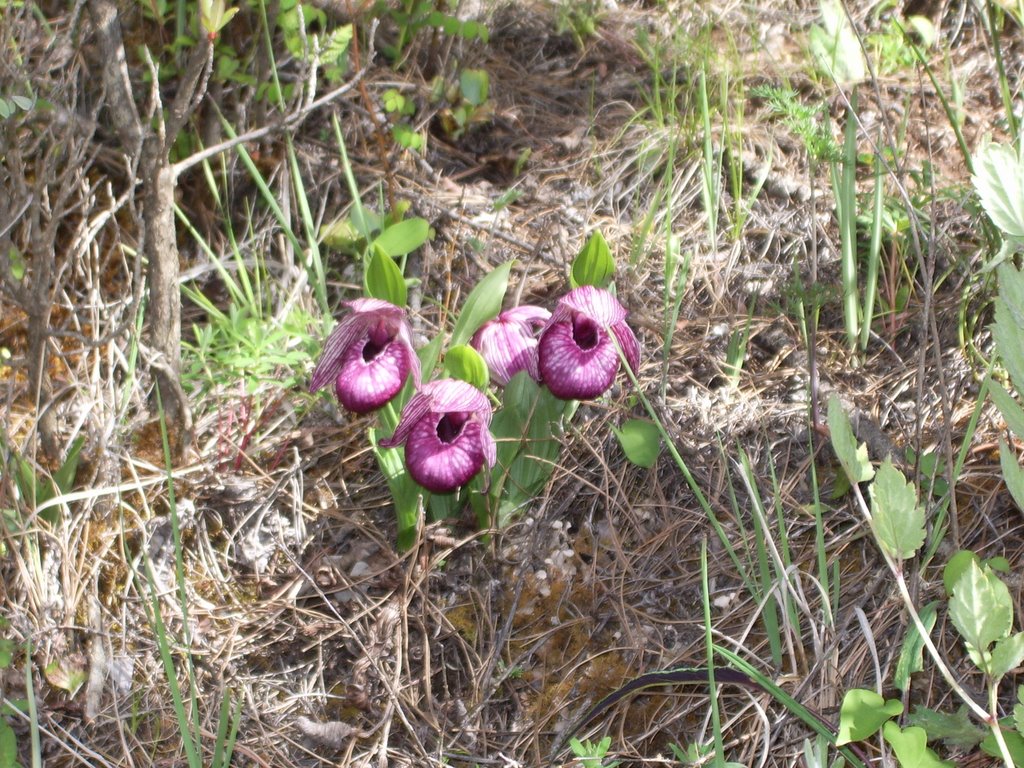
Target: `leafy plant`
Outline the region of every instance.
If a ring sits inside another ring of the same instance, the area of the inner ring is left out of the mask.
[[[574,737],[570,739],[569,745],[575,757],[583,768],[614,768],[622,761],[612,761],[608,763],[603,762],[611,746],[612,740],[610,736],[605,736],[600,742],[594,743],[589,740],[581,741]]]
[[[0,709],[0,768],[21,768],[21,764],[18,759],[17,736],[8,719],[26,712],[29,704],[25,698],[7,701]],[[0,673],[10,669],[13,663],[16,645],[12,639],[0,635]],[[0,616],[0,633],[5,632],[9,626],[9,622]]]
[[[458,139],[474,127],[489,122],[493,115],[493,106],[489,99],[489,77],[485,69],[465,69],[460,74],[457,86],[453,85],[445,86],[443,80],[436,80],[434,87],[435,97],[443,88],[443,95],[449,105],[439,111],[438,117],[442,130],[453,139]]]

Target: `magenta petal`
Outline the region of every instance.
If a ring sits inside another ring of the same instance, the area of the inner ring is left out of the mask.
[[[336,393],[342,406],[352,412],[360,414],[370,412],[381,407],[393,398],[402,387],[409,373],[409,366],[403,345],[393,341],[389,343],[370,361],[364,360],[364,351],[369,339],[353,344],[344,355],[342,369],[336,380]]]
[[[540,327],[550,318],[551,314],[547,309],[531,305],[521,305],[501,313],[498,319],[507,322],[515,322]]]
[[[603,328],[607,328],[626,320],[627,312],[613,295],[609,291],[593,286],[586,285],[578,287],[567,294],[560,300],[559,304],[586,315]]]
[[[539,370],[543,381],[554,395],[561,399],[575,399],[580,400],[598,397],[610,388],[619,365],[618,353],[608,334],[598,328],[595,344],[583,350],[574,339],[572,323],[564,322],[547,328],[540,339],[538,350]]]
[[[419,421],[408,436],[405,448],[406,466],[412,479],[432,493],[448,493],[465,484],[479,472],[487,458],[484,447],[485,441],[484,434],[490,435],[485,425],[473,418],[464,423],[458,436],[450,442],[442,441],[438,435],[438,426],[445,415],[435,414]]]
[[[640,347],[639,342],[633,331],[625,322],[612,326],[611,331],[615,336],[627,362],[634,375],[638,375],[639,369]]]
[[[429,388],[430,384],[414,394],[406,404],[402,411],[398,425],[391,437],[380,441],[379,445],[383,447],[395,447],[405,441],[415,426],[423,419],[431,413],[431,397],[425,390]]]

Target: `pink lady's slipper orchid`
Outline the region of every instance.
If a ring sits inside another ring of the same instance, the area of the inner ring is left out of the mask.
[[[539,307],[524,305],[503,312],[495,319],[487,322],[475,333],[470,344],[479,352],[487,363],[492,377],[500,386],[505,386],[516,373],[526,369],[533,380],[539,380],[536,356],[537,342],[536,333],[552,315],[549,311]]]
[[[338,399],[343,407],[354,413],[367,413],[383,406],[399,392],[411,371],[417,387],[420,382],[420,363],[412,344],[411,333],[403,309],[386,301],[365,297],[344,303],[352,311],[342,319],[328,338],[311,380],[311,392],[315,392],[328,383],[333,381]]]
[[[625,321],[627,312],[609,291],[586,284],[571,291],[560,300],[553,314],[541,333],[538,348],[538,364],[542,380],[556,397],[563,399],[588,399],[597,397],[609,389],[619,368],[619,357],[611,336],[613,334],[631,369],[635,372],[639,365],[640,348],[636,337]]]
[[[406,404],[395,432],[391,438],[379,442],[382,447],[393,447],[404,442],[406,467],[413,480],[432,493],[448,493],[465,484],[486,464],[492,468],[496,460],[496,443],[489,430],[492,412],[487,396],[471,385],[456,379],[442,379],[425,384]]]

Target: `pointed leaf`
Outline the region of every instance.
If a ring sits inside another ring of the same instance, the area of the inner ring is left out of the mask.
[[[949,604],[950,619],[969,647],[981,653],[988,651],[992,643],[1006,637],[1011,630],[1013,604],[1007,587],[990,569],[980,567],[977,562],[971,561],[955,585]],[[987,672],[983,664],[978,664]]]
[[[1017,633],[1002,640],[998,641],[993,649],[991,659],[990,674],[997,682],[1004,676],[1019,666],[1024,659],[1024,633]]]
[[[402,308],[406,305],[408,297],[408,290],[402,273],[392,257],[383,250],[375,245],[373,255],[366,269],[365,278],[365,292],[368,297],[384,300]]]
[[[886,700],[874,691],[863,689],[852,689],[846,692],[841,706],[839,727],[836,745],[840,746],[852,742],[864,740],[874,734],[889,719],[902,713],[903,709],[901,702],[897,700]]]
[[[469,343],[472,336],[483,323],[497,316],[500,311],[507,288],[508,277],[513,261],[507,261],[482,278],[466,299],[450,339],[450,345],[455,346]]]
[[[910,687],[911,675],[923,670],[923,657],[924,641],[917,629],[917,624],[911,623],[907,630],[896,669],[893,675],[893,683],[896,688],[904,692]],[[930,633],[935,624],[937,616],[937,609],[940,604],[937,600],[929,603],[919,611],[919,616],[924,627]]]
[[[925,541],[924,511],[918,504],[916,489],[892,463],[887,457],[878,471],[870,490],[871,500],[871,525],[880,546],[891,557],[898,560],[912,558]]]
[[[607,243],[600,232],[595,230],[583,248],[573,261],[570,273],[570,284],[572,288],[588,285],[605,288],[609,285],[614,275],[615,267],[614,261]]]
[[[833,448],[843,469],[851,483],[864,482],[874,477],[874,471],[868,458],[866,444],[857,445],[850,422],[837,396],[833,394],[829,397],[828,408],[828,422]]]
[[[977,555],[973,552],[969,550],[960,550],[950,558],[943,570],[943,581],[947,598],[951,597],[954,589],[957,583],[972,561],[977,564],[981,562]]]
[[[1000,450],[1000,462],[1004,481],[1018,507],[1024,511],[1024,470],[1020,465],[1016,454],[1007,444],[1001,436],[999,440]]]
[[[990,377],[987,381],[988,390],[991,397],[1010,429],[1018,439],[1024,440],[1024,408],[997,382]]]

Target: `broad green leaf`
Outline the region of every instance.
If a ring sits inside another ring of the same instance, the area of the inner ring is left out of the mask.
[[[970,717],[966,705],[962,705],[955,713],[940,712],[924,707],[915,707],[907,720],[908,725],[924,728],[930,741],[940,740],[948,746],[968,750],[973,749],[986,737],[987,730],[975,724]]]
[[[997,382],[990,377],[987,382],[990,396],[1002,415],[1008,426],[1018,439],[1024,440],[1024,410],[1010,394]]]
[[[980,567],[977,562],[971,561],[955,585],[949,604],[950,619],[966,643],[973,660],[984,671],[989,671],[984,656],[993,642],[1008,636],[1012,626],[1013,604],[1007,587],[990,569]]]
[[[952,763],[940,760],[934,752],[927,747],[927,734],[923,728],[913,726],[902,730],[894,721],[888,721],[883,728],[883,736],[893,749],[901,768],[941,768],[945,766],[953,767]]]
[[[474,107],[480,107],[487,101],[489,89],[489,77],[487,71],[482,69],[465,69],[460,75],[460,91],[463,99]]]
[[[874,691],[863,689],[852,689],[846,692],[841,706],[838,733],[836,745],[840,746],[852,742],[861,741],[873,735],[889,719],[902,713],[903,709],[901,702],[897,700],[886,700]]]
[[[923,655],[924,641],[917,629],[916,624],[911,623],[908,628],[893,677],[893,683],[896,688],[902,691],[908,690],[911,680],[911,675],[923,669]],[[935,624],[940,601],[932,601],[919,611],[919,616],[924,627],[930,633]]]
[[[950,558],[943,570],[943,580],[946,596],[951,597],[955,586],[972,561],[980,565],[980,560],[976,554],[969,550],[960,550]]]
[[[485,360],[475,349],[468,345],[459,345],[449,349],[445,355],[444,368],[449,376],[466,382],[484,392],[489,384],[489,371]]]
[[[79,464],[80,454],[85,442],[85,436],[80,436],[73,442],[71,447],[65,460],[59,469],[54,473],[53,478],[55,484],[61,493],[67,493],[72,490],[77,473],[77,469]]]
[[[1015,386],[1019,389],[1024,387],[1024,347],[1021,341],[1024,318],[1017,313],[1005,299],[1002,286],[1000,296],[996,298],[994,315],[995,321],[991,329],[1002,362]],[[1007,265],[1003,265],[1000,272],[1002,276]]]
[[[657,461],[660,451],[660,443],[661,437],[657,426],[651,421],[644,419],[628,419],[620,429],[613,428],[628,460],[637,465],[646,468],[652,468]]]
[[[407,304],[408,290],[402,273],[392,257],[385,251],[375,245],[373,255],[366,269],[365,278],[365,291],[367,296],[387,301],[403,308]]]
[[[0,119],[6,120],[14,114],[16,108],[13,102],[2,98],[0,98]]]
[[[1024,470],[1020,465],[1016,454],[1009,446],[1001,436],[999,440],[1000,450],[1000,463],[1004,481],[1018,507],[1024,511]]]
[[[370,428],[368,435],[382,473],[385,477],[394,502],[397,522],[397,546],[400,551],[408,550],[416,541],[422,498],[426,494],[409,476],[405,469],[404,460],[404,452],[402,448],[382,448],[378,446],[378,429]]]
[[[392,258],[410,253],[423,245],[430,238],[430,227],[428,222],[421,218],[410,218],[388,226],[373,242]]]
[[[474,333],[482,324],[498,315],[507,289],[508,277],[513,261],[507,261],[482,278],[466,299],[450,338],[450,345],[455,346],[468,343]]]
[[[918,503],[916,489],[892,463],[888,456],[879,469],[870,490],[871,500],[871,525],[880,546],[890,556],[898,560],[913,557],[925,540],[924,512]]]
[[[989,675],[998,682],[1001,678],[1020,665],[1024,657],[1024,633],[1016,633],[1004,639],[997,641],[992,651]]]
[[[856,484],[870,480],[875,474],[868,457],[866,443],[858,446],[849,420],[837,396],[833,394],[829,397],[828,408],[828,422],[833,448],[840,463],[850,482]]]
[[[812,54],[820,69],[841,85],[862,81],[866,78],[867,68],[860,42],[852,27],[844,9],[844,5],[838,0],[821,0],[822,23],[811,28],[809,35],[809,43]]]
[[[973,182],[986,214],[1003,233],[1016,237],[1024,237],[1024,163],[1012,146],[994,143],[988,143],[980,148],[973,158]]]
[[[570,285],[574,288],[587,285],[605,288],[609,285],[614,275],[615,263],[608,246],[600,231],[595,231],[573,261],[570,272]]]

